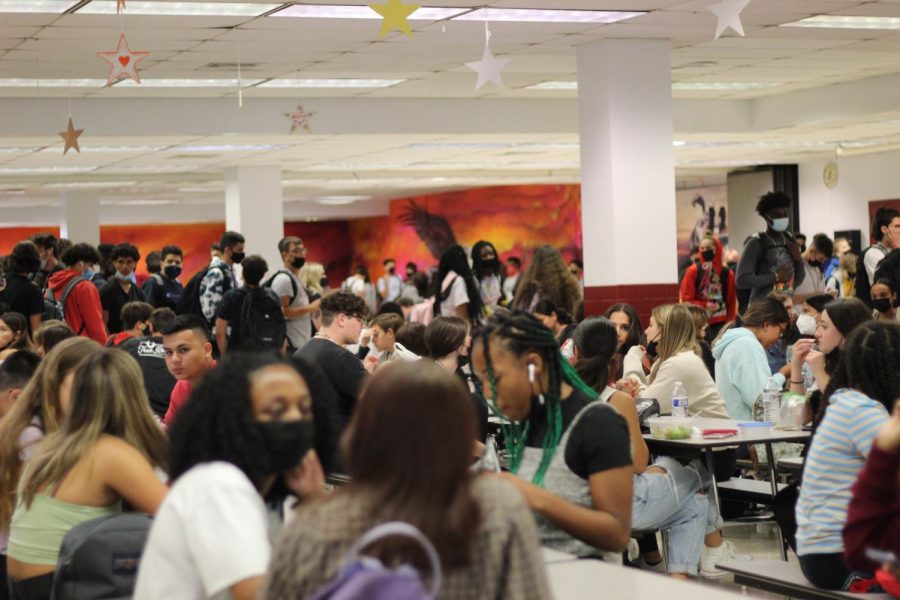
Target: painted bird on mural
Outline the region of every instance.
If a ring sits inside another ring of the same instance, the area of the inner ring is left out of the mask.
[[[427,209],[421,206],[414,201],[410,201],[409,205],[403,211],[399,217],[399,221],[405,225],[413,227],[419,237],[426,245],[433,256],[438,260],[447,249],[457,243],[454,232],[448,220],[442,216],[430,213]]]

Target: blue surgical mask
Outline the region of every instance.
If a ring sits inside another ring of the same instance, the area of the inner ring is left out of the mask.
[[[114,274],[115,279],[121,281],[132,281],[132,274],[127,275],[123,275],[123,274],[117,271]]]
[[[789,218],[785,217],[785,218],[772,219],[772,229],[777,232],[783,232],[787,230],[789,226]]]
[[[95,273],[92,269],[88,268],[83,273],[84,278],[88,280],[92,280]]]

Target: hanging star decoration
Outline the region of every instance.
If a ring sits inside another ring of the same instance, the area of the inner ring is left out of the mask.
[[[118,14],[123,10],[125,9],[126,1],[127,0],[116,0],[116,2],[117,14]]]
[[[63,154],[66,155],[69,150],[73,148],[80,154],[80,148],[78,142],[78,137],[83,133],[84,129],[76,129],[74,128],[71,116],[69,116],[67,130],[63,132],[59,132],[58,134],[64,141],[65,145]]]
[[[730,28],[741,36],[745,36],[740,17],[740,13],[744,10],[751,0],[723,0],[717,4],[708,5],[706,8],[718,18],[715,35],[715,39],[719,39],[726,29]]]
[[[311,132],[309,125],[310,119],[317,113],[313,112],[308,112],[304,111],[302,105],[298,105],[296,111],[289,113],[284,113],[284,116],[291,120],[291,128],[289,133],[293,134],[298,129],[302,129],[309,133]]]
[[[490,81],[501,87],[504,85],[501,76],[501,71],[511,59],[506,58],[502,59],[495,59],[490,49],[489,43],[486,42],[481,60],[464,63],[468,68],[478,73],[478,77],[475,87],[476,92],[489,81]]]
[[[128,45],[126,37],[124,33],[122,33],[115,51],[97,53],[98,57],[110,64],[110,70],[108,78],[107,87],[123,79],[132,79],[138,83],[142,83],[137,68],[138,63],[148,56],[150,52],[144,51],[131,51]]]
[[[372,10],[376,12],[383,17],[382,25],[379,33],[380,37],[384,37],[387,33],[393,30],[398,30],[410,37],[413,35],[408,21],[409,16],[419,9],[421,5],[413,4],[403,5],[400,0],[388,0],[386,4],[373,4],[367,6]]]

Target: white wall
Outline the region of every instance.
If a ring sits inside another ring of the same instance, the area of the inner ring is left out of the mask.
[[[868,202],[875,200],[886,200],[900,198],[900,152],[890,152],[842,158],[838,159],[839,171],[839,181],[836,188],[830,190],[824,185],[822,175],[825,162],[801,164],[799,168],[799,185],[801,230],[810,235],[823,231],[831,236],[835,230],[858,229],[862,232],[862,247],[868,246],[869,232]]]

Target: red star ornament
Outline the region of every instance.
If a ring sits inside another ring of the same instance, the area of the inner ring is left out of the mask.
[[[148,51],[131,51],[129,47],[124,33],[121,33],[116,51],[106,52],[97,52],[98,57],[110,64],[110,72],[108,78],[107,87],[115,83],[126,78],[141,83],[140,77],[136,65],[150,54]]]
[[[123,10],[125,9],[126,1],[127,0],[116,0],[117,5],[116,6],[117,10],[117,14],[118,14]]]

